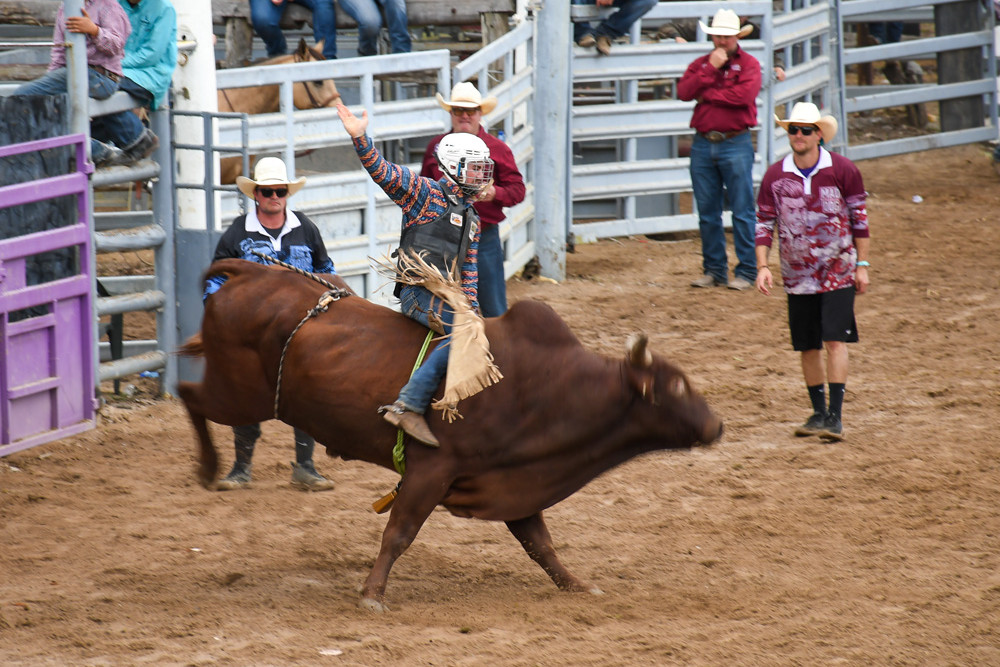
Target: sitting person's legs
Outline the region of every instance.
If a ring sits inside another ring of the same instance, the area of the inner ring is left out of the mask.
[[[412,43],[408,27],[407,9],[405,0],[381,0],[384,10],[386,23],[389,34],[392,53],[407,53],[412,51]]]
[[[264,43],[268,57],[283,55],[287,52],[287,45],[285,37],[280,26],[280,22],[284,9],[284,5],[274,5],[271,0],[250,0],[251,21],[255,32],[260,36]]]

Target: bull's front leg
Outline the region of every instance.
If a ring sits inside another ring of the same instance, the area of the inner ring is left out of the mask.
[[[363,586],[360,607],[379,613],[388,611],[384,596],[389,573],[396,559],[402,555],[415,538],[423,524],[444,496],[439,490],[448,488],[448,482],[438,476],[419,476],[408,470],[391,510],[388,522],[383,532],[380,550],[372,569]]]
[[[596,595],[604,594],[600,589],[577,578],[564,567],[556,555],[552,542],[551,536],[546,526],[541,512],[529,517],[514,521],[507,521],[506,525],[532,559],[541,566],[554,582],[560,590],[575,592],[589,592]]]

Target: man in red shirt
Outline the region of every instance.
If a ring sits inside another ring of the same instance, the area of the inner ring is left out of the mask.
[[[787,132],[792,153],[768,168],[759,189],[756,233],[757,289],[767,296],[774,284],[767,257],[777,228],[783,284],[788,297],[789,319],[793,348],[801,353],[801,365],[814,413],[794,434],[798,436],[816,435],[828,440],[843,439],[841,412],[848,371],[848,344],[859,341],[853,306],[855,294],[865,294],[870,284],[867,261],[870,245],[865,188],[859,170],[849,159],[828,151],[820,144],[831,141],[837,130],[837,120],[831,116],[822,116],[814,103],[796,103],[788,120],[775,119]],[[824,395],[824,376],[829,385],[829,408]],[[825,369],[822,353],[826,350]]]
[[[681,100],[697,100],[690,125],[696,132],[690,152],[690,169],[694,198],[697,205],[703,257],[702,276],[690,284],[694,287],[725,285],[737,291],[751,288],[756,278],[754,250],[755,211],[752,173],[754,152],[749,128],[757,124],[756,98],[760,90],[762,77],[759,61],[739,47],[740,19],[731,9],[720,9],[715,15],[710,26],[701,25],[702,30],[711,37],[714,47],[710,53],[692,62],[678,83],[678,95]],[[735,278],[729,282],[726,242],[722,219],[724,192],[728,199],[732,215],[733,238],[736,257]]]
[[[474,85],[467,81],[454,85],[449,102],[437,93],[438,103],[450,113],[453,133],[466,133],[475,135],[484,141],[495,164],[493,182],[479,195],[474,207],[480,217],[481,233],[478,250],[478,298],[480,311],[484,317],[498,317],[507,311],[504,264],[504,252],[499,232],[499,224],[506,218],[502,209],[521,203],[525,197],[524,180],[516,165],[510,148],[501,140],[486,132],[481,123],[483,115],[489,113],[496,107],[497,101],[492,95],[484,99]],[[424,154],[421,175],[438,181],[444,176],[437,161],[436,150],[441,139],[446,135],[442,134],[431,139]]]

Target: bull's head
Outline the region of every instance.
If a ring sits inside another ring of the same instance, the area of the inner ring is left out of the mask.
[[[668,427],[689,427],[676,429],[680,432],[687,431],[692,433],[697,444],[710,444],[722,436],[722,422],[713,413],[702,396],[693,389],[684,374],[668,362],[655,358],[648,348],[648,338],[644,333],[630,335],[626,344],[627,373],[630,385],[642,401],[651,405],[657,418],[669,420]],[[677,443],[681,446],[688,446],[683,443]]]

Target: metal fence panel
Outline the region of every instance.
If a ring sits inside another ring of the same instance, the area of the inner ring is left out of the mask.
[[[75,168],[68,173],[0,187],[0,208],[9,208],[48,199],[71,196],[76,198],[77,223],[0,240],[0,334],[3,362],[0,374],[0,456],[93,428],[96,406],[94,391],[95,363],[92,317],[93,273],[89,217],[90,205],[85,135],[69,135],[0,147],[0,157],[28,154],[62,146],[75,146]],[[31,280],[27,268],[32,257],[71,248],[77,270],[72,275]],[[15,321],[11,314],[29,309],[29,316]]]

